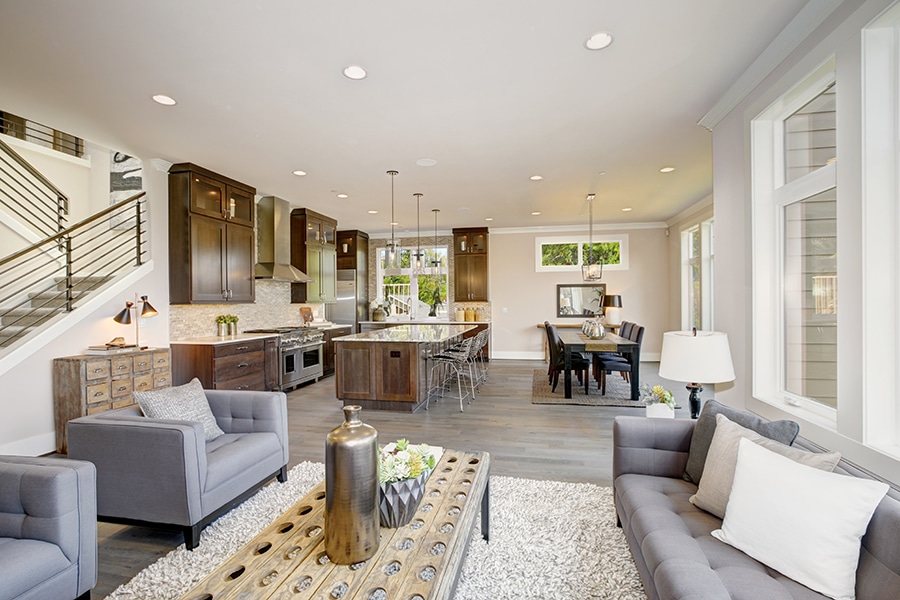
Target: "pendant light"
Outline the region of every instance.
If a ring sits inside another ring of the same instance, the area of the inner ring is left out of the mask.
[[[593,248],[593,202],[595,198],[595,194],[591,193],[587,195],[589,208],[589,255],[587,261],[582,267],[584,281],[600,281],[602,278],[603,264],[602,257],[598,257],[599,263],[595,263]]]
[[[438,250],[438,235],[437,222],[439,209],[432,209],[434,216],[434,254],[431,263],[434,275],[438,275],[440,271],[441,259]]]
[[[423,194],[421,193],[415,193],[417,208],[417,247],[415,255],[414,253],[415,260],[412,265],[415,272],[422,272],[423,263],[422,259],[423,255],[421,248],[420,217],[420,201]]]
[[[389,170],[386,172],[391,178],[391,241],[388,247],[388,258],[387,263],[391,266],[395,266],[397,251],[394,228],[396,224],[394,216],[394,178],[399,172],[395,170]]]

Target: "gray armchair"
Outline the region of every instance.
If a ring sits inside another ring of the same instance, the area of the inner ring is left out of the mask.
[[[200,422],[145,418],[137,405],[73,420],[68,423],[68,457],[90,461],[97,466],[97,500],[99,521],[177,529],[183,532],[187,549],[196,548],[203,527],[250,496],[272,478],[285,482],[289,457],[288,445],[286,395],[280,392],[204,390],[213,414],[224,435],[207,442]]]
[[[97,579],[96,472],[92,464],[81,461],[53,458],[0,456],[0,600],[88,600]]]

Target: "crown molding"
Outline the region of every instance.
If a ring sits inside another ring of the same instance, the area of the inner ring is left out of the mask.
[[[750,92],[778,67],[836,8],[842,4],[844,0],[810,0],[769,45],[738,78],[727,91],[697,123],[711,131],[748,96]]]
[[[588,224],[581,224],[577,225],[543,226],[496,228],[490,228],[489,233],[493,235],[538,233],[543,234],[577,232],[583,232],[588,230]],[[666,229],[668,225],[664,222],[637,222],[639,223],[607,224],[593,224],[594,231],[621,231],[655,229]]]

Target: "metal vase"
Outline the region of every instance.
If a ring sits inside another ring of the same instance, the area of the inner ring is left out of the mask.
[[[325,459],[326,471],[325,526],[324,537],[326,553],[333,563],[346,565],[365,561],[378,551],[380,536],[378,502],[379,498],[377,430],[359,420],[360,405],[344,406],[345,422],[327,434]]]

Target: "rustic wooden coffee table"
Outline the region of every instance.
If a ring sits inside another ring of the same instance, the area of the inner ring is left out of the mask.
[[[477,514],[481,508],[481,533],[486,541],[489,536],[489,454],[484,452],[445,451],[426,483],[425,495],[412,521],[406,526],[395,529],[382,528],[379,550],[372,559],[352,565],[334,565],[324,552],[324,481],[316,487],[183,597],[184,600],[305,599],[309,598],[371,600],[434,600],[451,598],[457,584]]]

